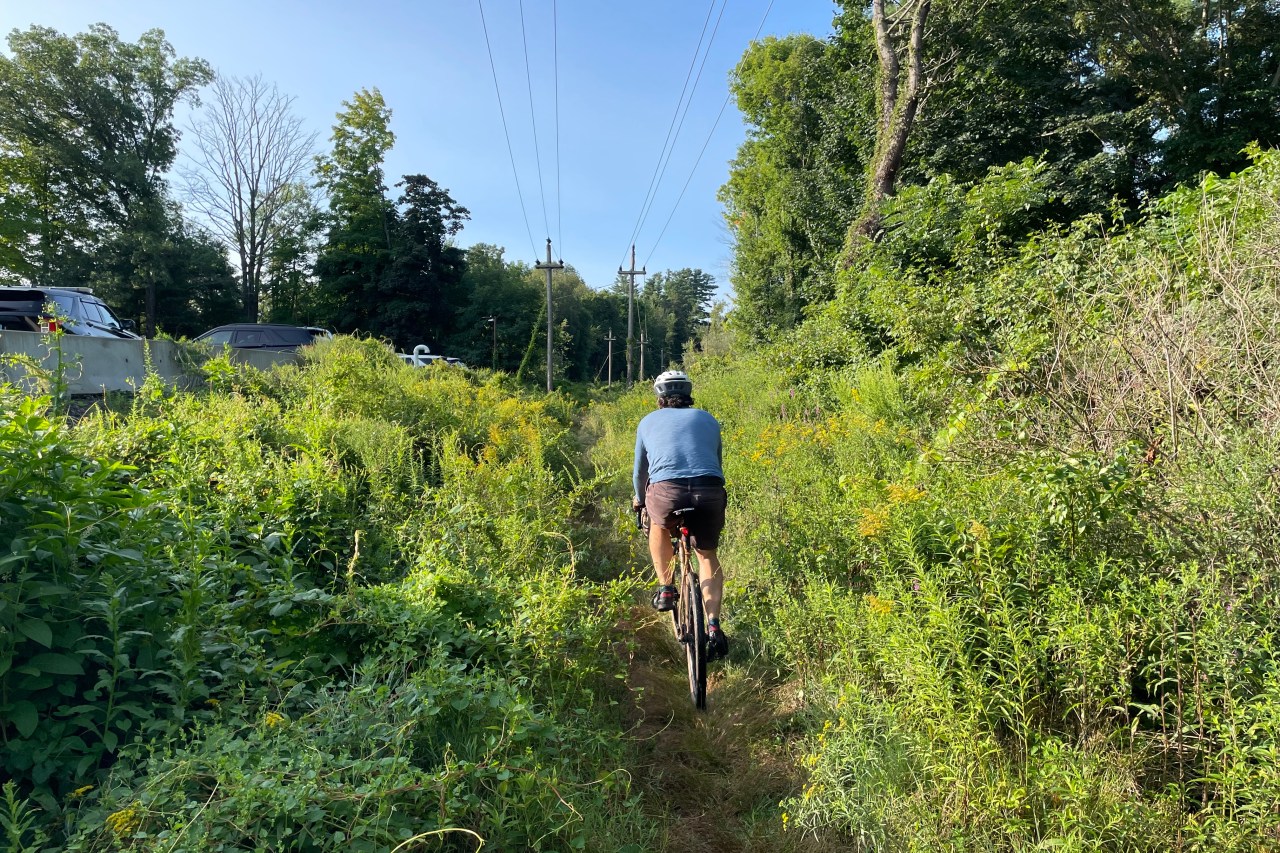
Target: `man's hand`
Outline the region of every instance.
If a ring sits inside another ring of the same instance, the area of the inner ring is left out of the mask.
[[[632,504],[632,511],[637,514],[645,505],[638,499],[640,498],[633,497]]]

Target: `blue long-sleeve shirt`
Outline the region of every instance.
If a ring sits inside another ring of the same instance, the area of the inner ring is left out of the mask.
[[[693,408],[655,410],[642,419],[637,429],[633,482],[636,497],[642,501],[646,484],[672,479],[711,476],[723,478],[721,430],[719,422],[707,411]]]

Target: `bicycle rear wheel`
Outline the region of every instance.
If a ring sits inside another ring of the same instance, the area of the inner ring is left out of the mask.
[[[706,708],[706,665],[707,645],[701,588],[696,575],[686,565],[682,574],[681,607],[686,636],[682,639],[685,645],[691,699],[699,710]]]

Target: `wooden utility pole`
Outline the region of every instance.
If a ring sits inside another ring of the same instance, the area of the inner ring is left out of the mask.
[[[644,267],[638,270],[635,267],[635,248],[634,243],[631,248],[631,258],[630,269],[625,271],[620,266],[618,273],[629,277],[628,296],[628,320],[626,346],[627,384],[630,388],[633,381],[632,369],[634,284],[636,275],[646,275]],[[640,373],[643,374],[643,367]]]
[[[639,380],[643,383],[645,374],[644,363],[644,355],[645,337],[643,329],[640,334],[639,359]]]
[[[546,299],[547,327],[546,350],[546,386],[549,394],[553,389],[552,371],[553,357],[553,323],[552,300],[552,270],[564,270],[564,261],[553,262],[551,248],[552,240],[548,237],[546,241],[546,259],[545,263],[540,262],[535,265],[535,269],[546,270]]]
[[[612,380],[612,355],[613,343],[616,339],[613,335],[612,329],[610,327],[609,335],[606,339],[608,346],[607,366],[608,374],[607,387],[611,388]]]

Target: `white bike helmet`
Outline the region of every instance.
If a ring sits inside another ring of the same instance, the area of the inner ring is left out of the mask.
[[[681,395],[689,396],[692,392],[693,386],[691,381],[687,374],[682,371],[664,371],[655,379],[653,387],[655,392],[658,396]]]

